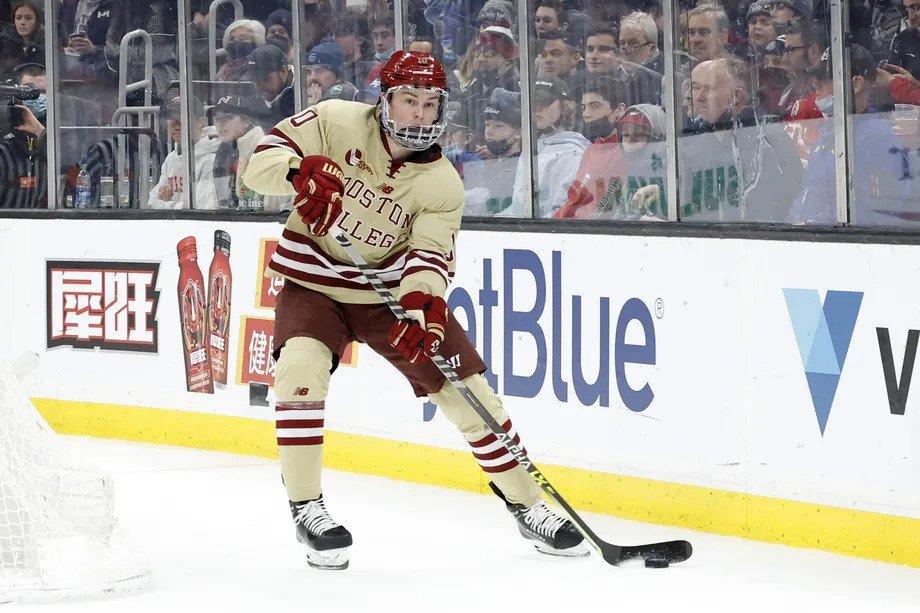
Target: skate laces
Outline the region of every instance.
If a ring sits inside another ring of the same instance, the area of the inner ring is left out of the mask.
[[[325,507],[323,499],[321,498],[296,506],[297,513],[294,517],[295,522],[304,525],[308,531],[316,535],[320,535],[333,528],[340,526],[340,524],[332,519]]]
[[[526,524],[534,531],[548,537],[554,537],[559,528],[566,524],[568,520],[552,511],[542,499],[526,511],[523,517]]]

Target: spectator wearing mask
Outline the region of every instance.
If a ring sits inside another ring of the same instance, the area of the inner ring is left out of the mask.
[[[0,69],[4,75],[10,76],[14,67],[27,63],[43,64],[45,60],[43,13],[31,0],[15,0],[12,4],[12,24],[4,28],[2,44],[2,65]]]
[[[393,15],[389,13],[385,13],[374,17],[370,20],[371,38],[374,53],[373,60],[377,66],[381,65],[387,61],[393,53],[395,49],[395,33],[393,23]]]
[[[393,15],[388,13],[383,13],[372,18],[370,22],[371,36],[374,52],[373,62],[363,85],[364,91],[364,100],[374,105],[380,94],[380,73],[383,66],[395,50],[395,34],[393,26]],[[413,40],[408,50],[412,51]],[[425,52],[430,54],[430,50]]]
[[[680,157],[680,189],[682,218],[691,221],[784,221],[791,204],[801,189],[802,167],[792,142],[779,123],[764,124],[754,115],[749,92],[749,64],[734,56],[699,63],[691,72],[691,130],[681,138]]]
[[[260,93],[269,106],[269,115],[272,123],[276,123],[295,114],[295,108],[293,78],[293,72],[282,50],[276,46],[268,44],[258,48],[251,53],[248,59],[247,69],[243,76],[243,80],[255,83]]]
[[[447,113],[449,118],[447,128],[442,138],[443,142],[442,153],[453,165],[462,178],[464,174],[464,165],[468,162],[474,162],[482,160],[475,151],[473,134],[469,127],[463,123],[460,112],[460,106],[458,102],[450,102]]]
[[[920,79],[920,0],[898,0],[903,2],[908,27],[897,34],[892,41],[888,62],[908,70],[914,78]]]
[[[182,171],[186,159],[182,147],[181,98],[177,95],[166,105],[164,110],[167,126],[167,133],[176,146],[167,156],[162,165],[159,182],[151,190],[146,206],[153,209],[181,209],[183,205],[183,193],[184,189]],[[217,137],[214,128],[207,126],[203,105],[195,99],[192,111],[194,118],[193,137],[194,143],[193,147],[195,163],[194,178],[194,209],[212,210],[217,208],[217,199],[213,176],[216,154],[221,141]]]
[[[219,69],[216,76],[218,81],[240,81],[248,67],[248,57],[255,49],[266,44],[265,28],[259,21],[244,19],[235,21],[228,26],[223,35],[223,48],[226,52],[227,59]]]
[[[565,29],[566,21],[566,14],[561,2],[558,0],[537,0],[534,18],[534,27],[537,38],[543,38],[551,33],[560,32]]]
[[[566,85],[560,78],[546,76],[535,80],[534,122],[538,135],[536,146],[537,160],[537,191],[534,195],[535,217],[548,218],[565,203],[567,191],[574,178],[582,156],[590,143],[584,136],[571,130],[575,116],[574,103]],[[502,212],[501,216],[521,216],[524,210],[525,184],[523,166],[519,159],[516,175],[511,207]]]
[[[852,138],[851,161],[853,170],[852,179],[851,221],[855,224],[897,225],[901,219],[911,219],[918,199],[911,179],[903,174],[909,162],[897,136],[893,133],[886,116],[871,112],[869,105],[874,93],[878,71],[874,56],[865,48],[854,43],[850,47],[852,110]],[[801,223],[836,224],[836,166],[834,121],[824,121],[819,128],[820,136],[808,159],[803,187],[790,212],[788,221]],[[828,74],[834,74],[828,58]]]
[[[602,218],[622,220],[655,219],[667,219],[667,213],[664,201],[666,172],[665,117],[663,109],[657,105],[639,104],[628,108],[620,115],[610,136],[594,141],[583,157],[575,180],[570,187],[566,203],[554,216],[561,218]]]
[[[23,100],[23,105],[27,107],[42,125],[47,125],[47,84],[45,66],[35,63],[27,63],[14,68],[13,77],[17,84],[36,88],[42,92],[37,98],[30,100]],[[81,126],[85,128],[102,125],[99,105],[89,100],[59,93],[57,97],[59,106],[59,120],[62,126]],[[85,150],[87,142],[96,142],[99,137],[97,132],[89,130],[74,131],[63,129],[58,136],[58,146],[61,152],[61,161],[64,166],[81,159]]]
[[[464,164],[463,178],[466,194],[465,213],[469,215],[493,215],[511,207],[515,178],[521,152],[521,122],[520,93],[495,87],[483,112],[485,116],[484,141],[485,145],[477,147],[476,152],[481,161],[470,161]]]
[[[285,57],[290,64],[296,54],[293,48],[292,35],[293,29],[293,22],[291,12],[285,9],[278,9],[269,14],[265,24],[266,28],[266,44],[276,46],[284,53]]]
[[[47,160],[46,131],[42,124],[26,106],[3,107],[2,112],[10,114],[12,130],[0,140],[0,208],[47,208],[47,192],[46,187],[48,167]]]
[[[344,63],[343,51],[335,41],[325,41],[317,45],[306,54],[304,77],[307,89],[307,106],[315,104],[321,99],[328,89],[337,83],[343,82],[341,77]]]

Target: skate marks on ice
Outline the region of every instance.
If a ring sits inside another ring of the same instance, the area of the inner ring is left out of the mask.
[[[113,600],[57,604],[52,611],[159,613],[168,610],[272,611],[287,608],[344,611],[471,611],[504,603],[519,610],[619,611],[654,609],[708,612],[786,608],[843,611],[920,611],[920,570],[911,568],[623,520],[587,513],[585,519],[616,541],[627,543],[692,537],[695,549],[692,559],[666,569],[646,569],[641,559],[611,567],[589,558],[559,558],[540,554],[518,534],[514,521],[497,498],[337,471],[324,471],[324,493],[328,508],[354,535],[349,568],[339,573],[308,568],[303,547],[296,540],[277,464],[268,460],[194,450],[87,439],[72,440],[115,475],[118,516],[145,552],[154,576],[154,586],[145,593]]]

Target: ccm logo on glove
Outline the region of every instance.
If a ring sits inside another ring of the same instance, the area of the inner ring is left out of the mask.
[[[448,307],[443,298],[430,295],[416,290],[407,294],[401,298],[400,303],[411,319],[397,321],[393,326],[388,337],[388,343],[411,363],[416,363],[423,352],[430,357],[436,355],[441,343],[444,339],[448,313]]]
[[[342,194],[344,190],[344,174],[341,168],[332,160],[324,156],[315,155],[305,157],[301,162],[297,174],[292,177],[291,182],[297,193],[294,206],[303,221],[315,236],[320,237],[326,235],[342,212]]]

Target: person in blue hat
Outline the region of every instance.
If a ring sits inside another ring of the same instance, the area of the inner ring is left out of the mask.
[[[342,71],[344,64],[344,55],[340,46],[332,40],[325,40],[308,51],[304,59],[304,75],[307,85],[307,106],[317,103],[331,86],[341,82]]]

